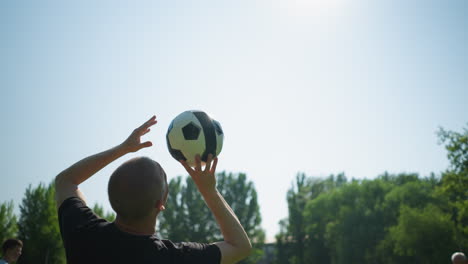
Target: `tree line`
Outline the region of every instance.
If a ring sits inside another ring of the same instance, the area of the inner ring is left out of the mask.
[[[286,196],[288,207],[288,216],[279,223],[280,230],[276,237],[273,255],[264,256],[271,251],[264,250],[265,233],[261,226],[261,216],[255,187],[246,174],[222,172],[217,174],[218,189],[232,207],[253,243],[253,254],[241,263],[313,264],[372,263],[448,263],[449,257],[455,250],[467,252],[468,244],[468,129],[461,133],[439,129],[438,137],[447,150],[450,167],[439,175],[432,174],[424,178],[414,173],[391,174],[385,173],[371,180],[348,179],[344,174],[332,175],[325,178],[317,178],[298,173]],[[8,201],[0,204],[0,242],[10,237],[17,237],[24,241],[23,254],[17,263],[65,263],[65,255],[59,231],[53,183],[28,187],[19,206],[19,216],[14,215],[14,202]],[[222,238],[215,221],[190,178],[180,176],[170,180],[169,185],[170,192],[165,209],[158,218],[158,235],[162,238],[178,241],[216,241]],[[96,214],[110,221],[115,220],[115,214],[104,210],[102,206],[95,204],[92,208]]]
[[[287,193],[288,209],[288,217],[280,222],[280,231],[277,235],[275,264],[328,263],[336,264],[369,263],[395,264],[416,263],[449,263],[451,254],[457,251],[467,252],[468,246],[468,129],[461,133],[440,129],[438,134],[447,151],[450,167],[439,176],[433,174],[424,178],[414,173],[405,173],[393,175],[385,173],[372,180],[348,180],[344,174],[332,175],[325,179],[320,179],[298,174],[294,183]]]

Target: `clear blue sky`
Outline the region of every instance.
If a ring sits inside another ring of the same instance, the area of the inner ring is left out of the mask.
[[[424,176],[432,172],[441,173],[448,165],[444,148],[439,145],[435,133],[438,127],[460,131],[468,120],[468,0],[433,1],[429,0],[397,1],[305,0],[267,0],[214,1],[1,1],[0,6],[0,68],[1,162],[2,180],[0,201],[13,200],[18,207],[28,184],[49,183],[58,172],[80,159],[118,144],[138,125],[154,114],[158,115],[159,125],[145,138],[153,141],[155,147],[136,153],[160,161],[170,178],[185,174],[183,168],[169,156],[165,143],[165,134],[170,120],[184,110],[201,109],[210,113],[222,123],[226,135],[218,171],[245,172],[256,187],[267,236],[271,238],[278,232],[278,221],[287,216],[286,193],[299,171],[311,176],[323,176],[344,172],[350,178],[373,178],[382,173],[417,172]],[[82,188],[90,203],[98,202],[110,210],[106,192],[108,175],[123,161],[133,156],[128,154],[83,184]]]

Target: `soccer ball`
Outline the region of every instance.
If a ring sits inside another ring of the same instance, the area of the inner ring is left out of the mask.
[[[166,136],[168,149],[173,158],[177,160],[185,160],[192,168],[195,164],[195,156],[199,154],[203,162],[206,162],[210,152],[215,157],[219,155],[221,151],[223,143],[224,135],[223,131],[219,122],[213,119],[203,111],[195,110],[190,111],[186,111],[176,116],[170,124]]]

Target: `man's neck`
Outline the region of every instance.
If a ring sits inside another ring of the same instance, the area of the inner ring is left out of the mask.
[[[118,216],[117,216],[114,222],[118,229],[119,229],[124,232],[137,235],[153,235],[155,232],[156,218],[154,218],[154,220],[148,218],[141,221],[136,222],[132,222],[130,223],[127,221],[121,220],[123,219]]]

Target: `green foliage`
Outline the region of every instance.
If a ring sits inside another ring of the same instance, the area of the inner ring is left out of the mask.
[[[24,241],[23,253],[18,263],[65,263],[65,255],[59,229],[57,211],[55,201],[55,191],[53,183],[48,186],[40,184],[36,188],[28,187],[26,191],[20,207],[20,217],[18,222],[19,234],[19,238]]]
[[[195,184],[189,177],[185,178],[184,184],[181,176],[170,180],[169,185],[169,194],[166,209],[159,218],[159,228],[161,236],[176,241],[186,241],[209,242],[221,240],[222,236],[214,218],[199,193]],[[229,173],[222,172],[217,175],[217,186],[218,190],[235,212],[254,245],[253,254],[246,260],[240,263],[254,263],[261,258],[262,252],[261,247],[264,241],[265,234],[261,227],[261,219],[256,190],[252,182],[248,181],[245,174],[240,174],[236,175]]]
[[[444,202],[435,195],[435,189],[440,185],[440,181],[434,177],[421,179],[417,174],[405,174],[391,175],[387,173],[373,180],[338,182],[338,177],[330,177],[326,179],[308,178],[303,175],[297,175],[295,184],[287,193],[289,217],[281,222],[280,232],[277,236],[276,263],[378,263],[433,263],[429,259],[443,260],[450,252],[455,250],[455,225],[450,219],[450,215],[443,212]],[[404,233],[416,225],[420,236],[412,232]],[[419,254],[425,254],[432,249],[432,255],[420,257]],[[431,211],[435,218],[428,220],[423,218],[430,218]],[[418,242],[432,245],[421,245],[417,246]],[[433,245],[442,249],[437,252]]]
[[[170,180],[169,185],[169,193],[166,205],[166,210],[162,212],[159,218],[159,228],[161,236],[176,241],[193,241],[202,242],[215,241],[221,239],[212,215],[206,206],[195,185],[191,179],[187,177],[184,185],[182,182],[182,177],[178,177]]]
[[[7,239],[16,237],[18,229],[17,226],[17,222],[16,217],[13,212],[14,206],[12,201],[9,202],[5,202],[0,204],[0,243],[2,243]]]
[[[292,251],[294,248],[294,244],[292,241],[290,234],[287,229],[289,225],[288,220],[289,219],[284,219],[279,222],[280,228],[280,229],[279,233],[275,236],[276,240],[276,250],[275,259],[274,263],[279,264],[288,264],[290,263],[289,258],[293,255]]]
[[[422,209],[429,203],[440,204],[435,197],[434,199],[434,188],[428,181],[422,180],[416,181],[410,181],[405,184],[401,185],[392,185],[390,190],[385,197],[382,206],[385,216],[383,220],[386,226],[388,227],[396,224],[399,216],[400,210],[400,206],[403,204],[412,208],[417,208]]]
[[[114,221],[116,216],[114,212],[104,212],[104,208],[98,204],[95,204],[92,209],[93,212],[100,217],[110,222],[112,222]]]
[[[468,128],[463,129],[463,133],[459,133],[451,131],[447,131],[441,128],[438,133],[441,142],[446,143],[445,147],[447,151],[447,156],[450,162],[450,167],[442,176],[441,184],[437,190],[437,194],[440,199],[444,199],[448,201],[446,207],[444,207],[445,212],[450,213],[452,221],[455,223],[456,230],[457,230],[455,235],[457,243],[459,249],[466,248],[468,244]]]
[[[385,195],[389,191],[389,186],[386,182],[379,180],[358,182],[354,181],[320,196],[316,199],[310,200],[307,204],[304,214],[307,220],[306,228],[310,242],[314,245],[321,245],[321,251],[328,252],[329,257],[325,256],[321,252],[311,248],[306,251],[311,253],[306,257],[306,262],[316,260],[314,263],[373,263],[377,258],[373,249],[375,245],[383,236],[384,228],[384,211],[382,207]]]
[[[329,253],[324,243],[324,234],[325,226],[320,223],[309,225],[309,216],[304,214],[308,201],[314,200],[346,184],[347,180],[344,174],[340,174],[336,176],[332,175],[325,179],[311,178],[307,178],[305,174],[300,173],[296,177],[296,181],[290,189],[287,194],[289,218],[281,221],[280,233],[276,236],[277,242],[276,263],[289,263],[293,264],[306,263],[310,259],[315,259],[320,263],[329,260]],[[308,228],[315,229],[311,232],[308,232]]]
[[[456,247],[454,239],[454,224],[450,219],[450,215],[444,213],[437,207],[433,205],[429,205],[422,209],[415,209],[402,204],[397,225],[389,228],[388,238],[394,246],[393,252],[398,256],[409,257],[415,262],[424,264],[437,263],[445,263]]]
[[[217,187],[219,191],[233,210],[244,228],[252,243],[253,247],[250,257],[240,262],[241,264],[254,263],[260,260],[263,254],[263,250],[262,249],[265,238],[265,233],[261,226],[261,220],[260,208],[258,204],[258,196],[253,182],[247,180],[247,175],[243,173],[235,174],[222,172],[217,174]]]
[[[333,264],[366,263],[402,264],[407,263],[445,263],[454,251],[466,251],[468,244],[468,130],[464,128],[464,134],[441,129],[438,133],[441,141],[446,143],[447,155],[451,166],[439,178],[432,174],[427,178],[420,178],[416,173],[391,174],[385,173],[372,180],[359,180],[346,181],[345,175],[331,176],[325,179],[309,178],[302,174],[297,175],[295,182],[287,194],[289,218],[280,221],[280,231],[277,235],[276,256],[276,263],[286,264],[307,263]]]
[[[295,183],[288,192],[287,197],[289,212],[289,217],[281,222],[280,232],[277,236],[277,246],[276,263],[415,263],[433,263],[416,256],[434,248],[421,246],[416,247],[417,243],[436,245],[442,249],[438,251],[434,250],[430,257],[434,259],[442,259],[454,249],[455,228],[449,214],[444,213],[442,209],[447,204],[435,195],[435,190],[441,182],[433,176],[429,179],[419,178],[417,174],[405,174],[391,175],[387,174],[372,180],[337,182],[339,178],[330,176],[326,179],[308,178],[303,175],[297,175]],[[421,234],[433,234],[416,236],[412,233],[405,237],[404,232],[410,229],[413,225],[417,225]],[[430,212],[434,212],[434,219],[422,221],[425,217],[429,217]],[[408,236],[415,240],[409,243]],[[434,243],[432,239],[443,244]]]
[[[441,143],[446,143],[445,147],[447,151],[447,156],[450,162],[450,166],[449,170],[457,173],[466,172],[468,169],[468,122],[467,124],[467,128],[464,128],[462,133],[451,131],[447,131],[442,128],[439,129],[438,134]]]

